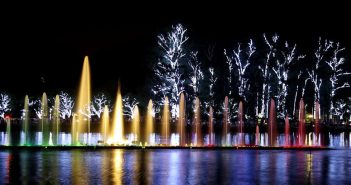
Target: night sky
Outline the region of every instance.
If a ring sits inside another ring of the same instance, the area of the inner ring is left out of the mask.
[[[184,24],[188,30],[191,47],[202,51],[210,44],[216,44],[217,54],[221,54],[224,48],[232,48],[236,42],[245,42],[250,38],[261,38],[262,33],[279,33],[282,39],[297,43],[300,47],[307,51],[315,47],[319,36],[339,41],[347,48],[351,48],[350,25],[349,14],[343,5],[324,6],[312,8],[304,4],[294,5],[289,4],[278,7],[267,7],[259,5],[259,10],[252,10],[253,2],[245,5],[209,4],[199,6],[186,4],[173,1],[174,5],[161,4],[161,8],[149,8],[141,4],[136,4],[132,6],[122,5],[47,5],[18,5],[9,7],[3,6],[1,15],[0,34],[0,61],[1,66],[0,91],[5,91],[20,97],[29,94],[33,96],[39,95],[44,91],[52,95],[62,90],[74,93],[78,85],[84,56],[89,55],[92,74],[93,91],[106,91],[114,96],[119,78],[122,83],[122,90],[127,93],[138,94],[148,97],[152,75],[151,71],[152,65],[157,59],[157,35],[168,31],[171,26],[178,23]],[[350,56],[349,49],[346,57]]]

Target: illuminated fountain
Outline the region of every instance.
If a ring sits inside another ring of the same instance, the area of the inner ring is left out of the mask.
[[[230,145],[230,140],[229,123],[230,123],[229,116],[228,97],[226,95],[224,102],[223,119],[223,124],[222,141],[222,146],[226,146]]]
[[[60,102],[59,95],[56,95],[55,100],[55,102],[53,112],[53,135],[52,140],[53,138],[53,143],[54,145],[58,145],[59,141],[60,124]]]
[[[101,121],[101,134],[103,143],[106,143],[108,139],[109,131],[109,124],[110,120],[109,115],[109,109],[107,105],[106,106],[105,104],[104,109]]]
[[[112,144],[115,145],[119,145],[124,144],[124,135],[123,116],[123,112],[122,99],[120,87],[120,83],[118,83],[117,94],[114,111],[113,117],[113,121],[111,137],[111,141],[108,142]]]
[[[12,142],[11,132],[12,134],[11,129],[11,122],[10,118],[5,118],[6,126],[6,140],[5,145],[9,146],[12,144],[11,140]]]
[[[314,119],[314,125],[315,127],[314,132],[315,130],[314,139],[314,143],[312,144],[316,145],[320,145],[321,144],[320,141],[320,123],[319,125],[320,119],[320,105],[318,101],[315,102]]]
[[[152,100],[149,100],[149,102],[147,108],[146,123],[145,138],[145,142],[151,145],[154,145],[155,143],[155,139],[154,128],[153,123],[154,125],[154,112]]]
[[[271,99],[270,102],[269,112],[268,123],[268,146],[276,146],[277,134],[277,129],[276,112],[275,103],[274,99]]]
[[[244,127],[243,129],[244,125],[243,116],[244,116],[243,109],[243,104],[241,100],[239,104],[238,115],[238,126],[239,130],[238,128],[239,134],[239,140],[238,144],[240,145],[244,145],[245,144],[244,139]]]
[[[213,122],[213,108],[210,106],[208,122],[208,143],[209,145],[213,145],[215,144],[214,141],[214,137]]]
[[[46,93],[44,92],[42,96],[41,105],[41,117],[40,121],[41,123],[42,145],[46,146],[49,145],[50,134],[49,129],[49,125],[48,102]]]
[[[87,141],[89,144],[90,122],[90,114],[91,92],[90,73],[90,69],[88,57],[86,56],[84,59],[83,67],[81,75],[81,79],[80,83],[79,90],[75,112],[72,124],[72,144],[75,145],[80,145],[81,143],[80,139],[79,139],[81,134],[84,133],[88,133],[87,136]]]
[[[165,97],[165,100],[163,108],[162,118],[161,135],[161,143],[167,145],[169,144],[170,130],[170,125],[169,108],[169,104],[168,97]]]
[[[288,115],[286,115],[285,120],[285,142],[284,146],[290,146],[290,126],[289,119]]]
[[[299,117],[298,122],[299,120],[298,125],[298,140],[297,145],[302,146],[306,145],[305,144],[305,105],[303,99],[301,99],[299,103]]]
[[[30,114],[29,116],[29,99],[27,94],[25,97],[24,103],[23,118],[23,130],[25,135],[24,140],[24,145],[26,146],[30,146],[32,144],[30,139],[29,124],[29,120],[30,122],[29,118]]]
[[[259,126],[257,123],[256,127],[255,136],[255,144],[256,146],[260,145],[260,137]]]
[[[133,110],[132,119],[132,142],[137,143],[135,142],[139,141],[140,137],[140,118],[139,109],[137,105],[136,105]]]
[[[202,133],[201,128],[201,124],[200,107],[200,101],[198,97],[196,97],[195,102],[194,119],[194,139],[193,143],[195,146],[199,146],[203,145]]]
[[[180,146],[184,146],[186,144],[185,133],[185,120],[186,122],[185,113],[185,103],[184,94],[182,93],[180,94],[179,107],[179,114],[177,127],[177,131],[179,135],[179,144]]]

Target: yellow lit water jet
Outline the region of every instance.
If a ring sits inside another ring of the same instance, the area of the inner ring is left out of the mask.
[[[60,128],[60,102],[59,95],[56,95],[55,100],[54,108],[53,113],[53,124],[54,122],[53,129],[53,133],[54,137],[52,138],[53,140],[53,144],[57,145],[58,144],[58,140]]]
[[[177,129],[179,136],[179,145],[184,146],[186,144],[185,137],[185,103],[184,94],[182,93],[180,94],[179,107],[179,113]]]
[[[49,143],[49,137],[50,137],[49,133],[48,116],[49,116],[48,111],[48,102],[46,93],[44,92],[42,96],[41,105],[41,122],[42,140],[42,145],[47,146]]]
[[[79,144],[79,137],[81,133],[86,132],[87,132],[89,137],[90,129],[90,114],[91,92],[91,82],[90,71],[89,60],[87,56],[84,59],[83,67],[81,75],[81,79],[79,89],[78,98],[75,112],[77,115],[76,119],[76,123],[72,123],[72,132],[74,136],[72,141],[74,146]],[[88,141],[89,143],[89,139],[88,137]],[[73,125],[76,124],[75,126]]]
[[[107,142],[108,133],[109,127],[109,110],[107,104],[106,106],[105,104],[104,109],[101,122],[101,131],[102,139],[104,143]]]
[[[163,142],[162,143],[167,145],[169,144],[168,139],[170,134],[169,121],[170,121],[169,114],[169,104],[168,97],[165,97],[164,108],[163,106],[162,120],[162,124],[161,137],[163,140]]]
[[[149,144],[152,145],[154,144],[154,140],[152,136],[154,130],[153,125],[153,119],[154,115],[153,104],[152,100],[149,100],[149,102],[147,108],[146,123],[145,142],[151,143]]]
[[[117,94],[114,111],[113,124],[111,138],[112,136],[112,144],[117,145],[123,144],[124,140],[123,114],[122,98],[121,93],[120,86],[120,82],[118,85]]]
[[[200,101],[198,97],[196,97],[195,101],[195,105],[194,120],[194,124],[195,128],[194,132],[195,134],[194,145],[197,146],[201,146],[203,144],[202,141],[202,135],[201,126],[200,109]]]
[[[137,105],[134,108],[133,113],[132,128],[133,136],[133,140],[136,144],[136,141],[139,141],[140,135],[140,118],[138,106]]]

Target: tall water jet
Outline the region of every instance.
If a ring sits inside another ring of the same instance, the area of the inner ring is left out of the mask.
[[[42,141],[42,145],[46,146],[49,145],[50,134],[49,130],[48,117],[49,117],[48,110],[48,102],[46,93],[44,92],[42,96],[41,105],[41,127]]]
[[[270,102],[269,114],[268,119],[268,145],[271,146],[276,146],[277,135],[276,116],[276,110],[275,103],[274,99],[271,99]]]
[[[104,109],[101,121],[101,132],[103,143],[106,143],[108,138],[109,126],[109,109],[107,105],[106,106],[105,104]]]
[[[194,131],[195,135],[194,139],[194,143],[192,143],[196,146],[200,146],[203,145],[202,133],[201,128],[201,124],[200,107],[200,101],[198,97],[196,97],[195,102],[194,119]]]
[[[118,83],[117,95],[115,104],[113,120],[112,135],[111,133],[112,138],[111,143],[115,145],[123,144],[124,142],[124,133],[123,116],[123,112],[122,99],[120,87],[120,83]]]
[[[317,100],[315,103],[314,118],[315,130],[315,134],[314,145],[316,145],[319,143],[320,127],[320,123],[319,125],[320,119],[320,104]]]
[[[255,145],[258,145],[256,146],[260,145],[260,135],[259,126],[257,123],[256,127],[255,136]]]
[[[9,146],[12,144],[11,137],[12,139],[11,134],[11,122],[10,118],[5,118],[6,126],[6,136],[7,134],[6,141],[6,145]]]
[[[29,99],[27,94],[25,97],[24,103],[23,118],[24,120],[23,121],[25,138],[24,145],[28,146],[31,145],[30,137],[29,126]]]
[[[185,133],[185,101],[184,94],[182,93],[180,94],[179,107],[179,115],[178,120],[177,131],[179,135],[179,144],[180,146],[184,146],[186,144]]]
[[[78,98],[76,106],[75,113],[77,114],[75,130],[72,129],[72,133],[74,133],[75,137],[73,137],[73,145],[78,145],[80,144],[79,139],[81,133],[87,132],[88,139],[87,139],[89,143],[90,123],[90,114],[91,92],[91,84],[89,60],[87,56],[85,56],[84,60],[79,89]],[[72,126],[73,128],[73,123]]]
[[[288,114],[287,114],[285,118],[285,144],[283,145],[287,146],[290,146],[290,126]]]
[[[214,145],[214,137],[213,122],[213,110],[212,106],[210,106],[208,122],[209,129],[208,134],[208,140],[209,138],[208,143],[210,145]]]
[[[137,105],[136,105],[133,110],[132,119],[132,129],[133,139],[132,141],[136,143],[136,142],[140,140],[140,118],[139,109]]]
[[[238,124],[239,130],[238,128],[239,134],[239,145],[243,145],[245,144],[244,141],[244,124],[243,117],[244,119],[243,106],[243,102],[241,101],[239,102],[238,115]]]
[[[230,120],[229,119],[229,107],[228,107],[229,105],[228,96],[226,96],[224,102],[223,119],[223,129],[222,134],[223,132],[222,137],[222,145],[225,146],[230,144],[230,139],[229,124]]]
[[[299,120],[298,125],[298,140],[297,144],[300,145],[300,146],[305,144],[305,105],[303,100],[302,97],[299,103],[299,117],[298,122]]]
[[[56,95],[55,100],[54,108],[53,113],[53,144],[56,145],[57,145],[59,140],[60,122],[60,102],[59,95]]]
[[[169,108],[169,104],[168,97],[165,97],[164,108],[163,106],[162,121],[161,132],[162,144],[169,145],[170,127],[170,123]]]
[[[153,127],[154,121],[154,115],[153,104],[152,100],[149,100],[147,108],[146,123],[145,138],[145,142],[150,143],[148,144],[154,145],[155,143],[154,134],[154,125]]]

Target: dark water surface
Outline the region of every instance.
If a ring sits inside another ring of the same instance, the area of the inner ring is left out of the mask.
[[[1,184],[88,184],[190,184],[311,184],[351,184],[351,150],[347,149],[316,151],[295,151],[273,150],[212,150],[190,149],[161,149],[137,150],[115,149],[87,150],[80,149],[62,150],[39,150],[22,149],[18,150],[0,150],[0,176]]]

